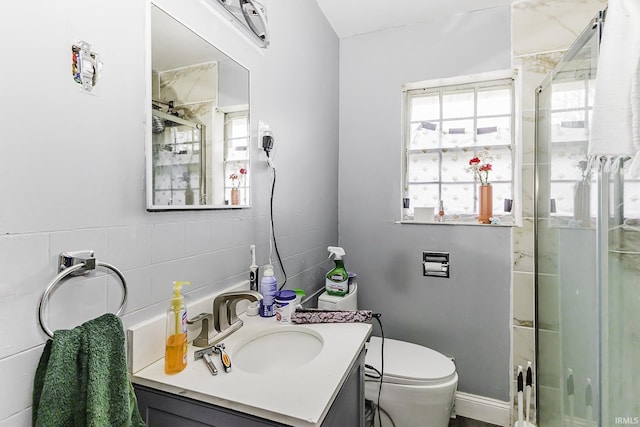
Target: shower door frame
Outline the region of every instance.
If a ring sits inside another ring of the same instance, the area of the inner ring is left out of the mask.
[[[600,425],[602,420],[607,412],[608,393],[606,371],[603,367],[608,360],[605,349],[608,341],[606,330],[603,326],[608,320],[608,314],[606,310],[608,285],[607,276],[608,272],[607,268],[608,246],[609,192],[610,183],[608,174],[598,168],[597,180],[598,198],[596,217],[596,285],[599,290],[595,293],[596,305],[599,315],[596,327],[596,334],[598,338],[598,351],[597,358],[598,374],[595,386],[598,390],[599,400],[593,403],[598,405],[598,420],[594,420]],[[534,138],[535,142],[534,159],[534,201],[535,205],[534,212],[534,300],[535,308],[534,312],[535,332],[535,359],[536,363],[535,378],[536,424],[540,426],[540,399],[539,386],[540,382],[539,365],[539,319],[538,315],[539,299],[539,238],[540,210],[541,203],[549,205],[549,200],[541,200],[540,187],[541,174],[539,168],[540,131],[538,126],[540,122],[540,95],[543,90],[550,90],[558,71],[556,66],[544,79],[535,91],[535,115]],[[599,55],[599,50],[606,14],[605,10],[599,12],[558,62],[558,66],[572,58],[585,47],[588,42],[597,37],[595,60]],[[560,413],[564,419],[564,396],[561,396]],[[548,115],[552,113],[549,107]],[[563,343],[559,340],[561,348]],[[551,156],[550,150],[547,155]]]

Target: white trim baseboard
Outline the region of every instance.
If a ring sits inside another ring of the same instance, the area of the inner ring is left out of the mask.
[[[511,407],[510,402],[506,402],[494,399],[457,391],[456,393],[455,414],[463,417],[505,427],[511,427]]]

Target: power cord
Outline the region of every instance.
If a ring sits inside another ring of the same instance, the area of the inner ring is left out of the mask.
[[[273,173],[272,185],[271,189],[270,202],[270,221],[271,235],[276,254],[279,264],[284,276],[284,282],[279,286],[279,290],[282,290],[286,284],[288,278],[278,249],[275,233],[274,223],[273,206],[275,188],[276,180],[276,168],[271,160],[270,155],[271,148],[267,149],[265,148],[265,153],[267,157],[267,161],[272,169]],[[268,261],[271,263],[271,253]]]
[[[381,313],[373,313],[372,317],[376,319],[380,328],[381,334],[381,369],[379,370],[372,366],[365,363],[365,367],[377,373],[377,377],[374,375],[365,372],[365,376],[379,381],[378,393],[377,398],[377,404],[376,404],[378,415],[379,423],[380,427],[382,427],[381,411],[385,413],[391,422],[391,424],[395,427],[395,423],[389,413],[382,409],[380,405],[381,391],[383,382],[384,372],[384,346],[385,340],[383,328],[382,323],[380,319],[382,315]]]
[[[371,401],[367,401],[365,404],[365,422],[368,424],[364,424],[368,427],[375,427],[375,416],[376,411],[382,411],[383,414],[387,416],[387,417],[391,422],[393,427],[396,427],[395,423],[388,412],[383,408],[377,405]]]

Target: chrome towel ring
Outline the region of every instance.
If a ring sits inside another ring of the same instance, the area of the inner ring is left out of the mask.
[[[110,270],[118,276],[121,282],[123,290],[122,298],[120,306],[118,310],[115,314],[119,316],[122,312],[127,302],[127,286],[125,277],[117,268],[110,264],[96,261],[94,255],[94,250],[84,251],[64,252],[59,255],[60,264],[59,267],[59,272],[49,284],[42,295],[39,304],[38,310],[39,322],[42,329],[50,338],[53,338],[53,332],[49,329],[44,320],[45,308],[51,294],[62,282],[66,278],[72,275],[76,276],[86,274],[98,267],[103,267]]]

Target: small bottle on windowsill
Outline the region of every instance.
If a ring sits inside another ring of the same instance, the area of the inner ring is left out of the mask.
[[[403,220],[408,220],[412,219],[410,213],[409,209],[410,207],[410,199],[408,198],[403,198]]]
[[[440,222],[444,222],[444,215],[445,215],[443,202],[441,199],[439,206],[438,217],[438,221]]]

